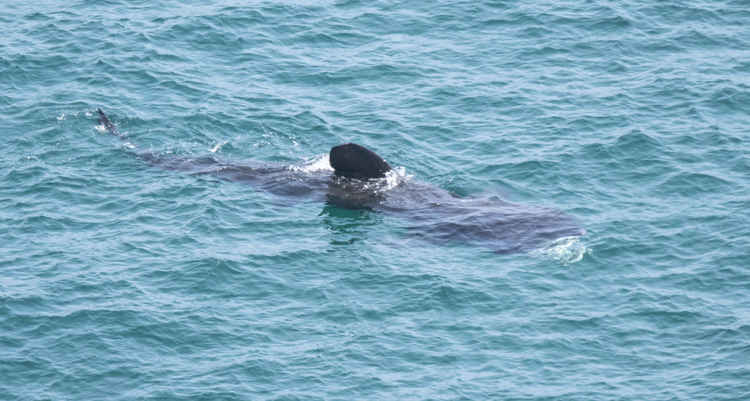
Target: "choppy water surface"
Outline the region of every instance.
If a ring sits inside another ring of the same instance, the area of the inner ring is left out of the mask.
[[[750,398],[750,144],[750,4],[744,1],[653,2],[629,1],[557,2],[260,2],[241,6],[232,2],[171,2],[77,1],[69,2],[11,2],[0,7],[0,127],[2,142],[0,189],[0,400],[299,399],[741,400]],[[380,203],[356,210],[331,200],[325,155],[331,146],[350,141],[372,148],[397,169]],[[249,183],[151,165],[136,155],[140,150],[169,160],[213,160],[234,165],[283,167],[283,179]],[[96,108],[104,108],[125,136],[124,142],[97,127]]]

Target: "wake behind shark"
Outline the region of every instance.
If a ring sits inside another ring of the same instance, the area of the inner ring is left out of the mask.
[[[585,231],[569,216],[555,209],[510,203],[495,197],[480,198],[460,197],[446,190],[400,176],[387,162],[374,152],[358,144],[348,143],[332,147],[327,158],[332,170],[324,169],[309,171],[303,168],[227,163],[213,157],[187,158],[160,155],[147,152],[133,152],[136,156],[151,165],[165,169],[182,171],[192,174],[214,176],[225,180],[249,183],[254,187],[283,197],[316,199],[334,206],[348,208],[363,208],[402,215],[409,221],[408,232],[428,240],[443,243],[477,243],[500,253],[524,252],[538,249],[556,240],[584,235]],[[98,109],[99,121],[105,130],[121,139],[126,140],[102,110]]]

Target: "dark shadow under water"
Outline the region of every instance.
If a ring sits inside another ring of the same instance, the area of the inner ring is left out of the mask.
[[[338,176],[329,170],[308,171],[290,166],[259,166],[225,163],[213,157],[205,157],[192,159],[160,156],[149,153],[136,153],[139,158],[156,167],[248,184],[255,189],[269,192],[289,201],[289,206],[293,207],[301,199],[320,201],[324,206],[322,214],[337,213],[336,209],[361,210],[394,214],[405,218],[407,231],[412,235],[440,244],[463,243],[477,244],[499,253],[524,252],[539,248],[559,238],[584,235],[585,231],[572,217],[554,209],[507,202],[495,196],[487,197],[460,197],[438,187],[399,176],[394,172],[388,173],[394,175],[381,179],[360,180]]]

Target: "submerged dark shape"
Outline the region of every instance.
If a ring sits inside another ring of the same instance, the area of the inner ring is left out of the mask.
[[[304,197],[338,207],[388,212],[403,216],[408,223],[405,228],[409,233],[427,240],[443,243],[471,243],[480,244],[501,253],[522,252],[536,249],[560,238],[583,235],[585,231],[569,216],[555,209],[507,202],[497,197],[460,197],[443,189],[416,181],[401,179],[381,157],[361,145],[349,143],[333,147],[329,154],[329,161],[335,172],[317,171],[309,172],[284,166],[257,166],[223,162],[213,157],[183,158],[136,152],[136,156],[154,166],[170,170],[177,170],[199,175],[211,175],[225,180],[245,182],[259,188],[283,197],[294,198]],[[124,136],[99,108],[99,121],[109,132],[124,140]]]

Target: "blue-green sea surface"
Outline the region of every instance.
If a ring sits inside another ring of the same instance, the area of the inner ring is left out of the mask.
[[[77,0],[28,2],[9,0],[0,7],[0,400],[750,400],[750,3],[742,0],[654,1],[282,1],[278,2]],[[352,208],[332,200],[325,189],[331,173],[326,157],[331,145],[357,142],[381,154],[398,174],[374,207]],[[143,154],[174,161],[215,160],[224,165],[286,167],[286,178],[259,182],[226,180],[216,173],[149,164]],[[97,108],[105,110],[124,138],[111,135],[98,121]]]

